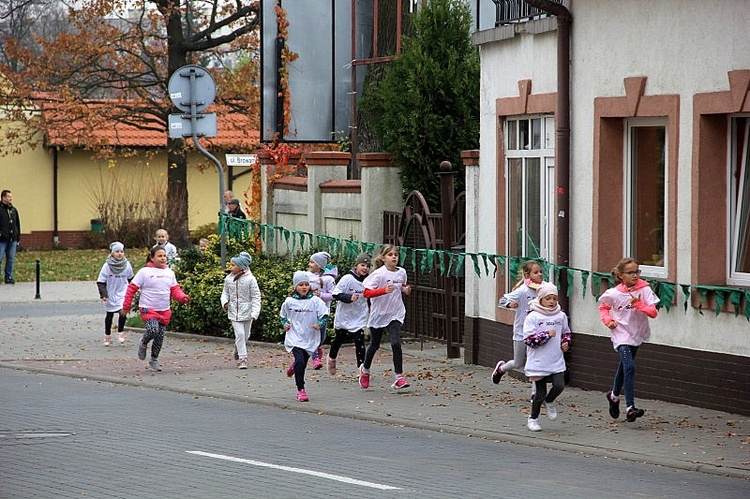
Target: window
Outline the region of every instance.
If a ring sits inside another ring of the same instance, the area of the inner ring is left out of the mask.
[[[626,131],[627,137],[625,152],[625,205],[624,209],[625,219],[624,253],[640,262],[645,275],[652,277],[667,278],[666,246],[667,222],[665,209],[667,200],[666,169],[667,160],[666,127],[661,119],[628,119]]]
[[[554,209],[554,198],[552,190],[554,185],[554,118],[550,116],[531,117],[506,119],[506,179],[508,204],[507,209],[507,255],[552,260],[553,248],[553,230],[550,215]]]
[[[730,284],[750,286],[750,139],[750,117],[732,117],[731,122],[729,173],[728,185],[729,189],[729,222],[728,227],[730,243],[728,247],[730,253],[728,260],[730,268],[728,280]]]

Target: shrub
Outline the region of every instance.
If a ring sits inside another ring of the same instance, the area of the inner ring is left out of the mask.
[[[175,330],[208,335],[233,337],[234,333],[226,314],[219,303],[227,271],[221,268],[220,255],[220,237],[215,234],[209,236],[208,249],[202,253],[194,249],[180,251],[180,259],[176,274],[182,288],[191,298],[191,304],[174,307],[171,327]],[[319,250],[314,249],[294,254],[278,254],[254,253],[252,239],[240,239],[228,237],[226,241],[227,261],[241,251],[246,251],[254,257],[250,267],[258,282],[262,295],[260,316],[253,324],[252,338],[273,343],[283,341],[284,333],[280,325],[279,312],[282,304],[292,289],[292,276],[295,270],[307,269],[310,254]],[[334,254],[331,261],[338,266],[340,275],[353,267],[353,259],[342,254]],[[333,330],[333,309],[330,318],[329,337]]]

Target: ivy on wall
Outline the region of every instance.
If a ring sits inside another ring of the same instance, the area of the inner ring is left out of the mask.
[[[290,229],[280,226],[233,218],[222,214],[219,223],[220,231],[225,231],[231,237],[249,237],[253,235],[270,247],[275,247],[276,243],[283,242],[290,253],[315,248],[333,253],[341,253],[353,260],[361,252],[374,253],[379,244],[345,239]],[[510,275],[517,276],[526,258],[481,252],[471,253],[399,246],[401,263],[422,274],[438,270],[442,276],[454,275],[470,264],[477,276],[494,276],[498,271],[503,272],[507,263]],[[715,304],[714,313],[718,316],[727,303],[732,306],[735,316],[742,314],[750,322],[750,290],[734,287],[692,284],[681,284],[646,279],[660,300],[658,307],[670,311],[679,286],[683,295],[683,308],[687,311],[692,289],[699,293],[700,299],[698,310],[700,314],[709,297],[713,297]],[[591,278],[594,299],[598,300],[605,280],[609,288],[615,285],[612,274],[558,265],[541,260],[545,274],[553,273],[561,283],[563,275],[567,278],[566,296],[571,296],[578,276],[584,298]]]

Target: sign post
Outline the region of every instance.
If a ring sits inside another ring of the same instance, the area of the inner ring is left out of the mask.
[[[214,102],[216,91],[215,83],[208,70],[196,65],[185,65],[176,70],[171,76],[168,83],[168,90],[170,98],[174,106],[184,113],[169,114],[169,138],[184,138],[192,136],[194,144],[199,151],[216,165],[219,171],[219,214],[225,213],[224,195],[224,170],[219,160],[202,147],[198,140],[198,136],[213,137],[217,135],[217,119],[215,113],[201,113]],[[222,269],[226,266],[226,231],[221,228],[221,247],[220,252]]]

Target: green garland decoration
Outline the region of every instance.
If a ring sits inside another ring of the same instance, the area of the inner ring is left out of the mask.
[[[315,247],[334,253],[342,253],[353,260],[360,253],[374,254],[376,248],[382,244],[352,240],[288,229],[284,227],[236,218],[221,214],[219,218],[219,233],[235,238],[248,238],[256,234],[268,245],[273,247],[277,241],[284,241],[289,252],[294,253],[297,249],[310,250]],[[507,263],[509,275],[516,276],[527,258],[481,252],[475,253],[397,246],[402,265],[408,262],[413,270],[423,274],[430,273],[435,269],[436,263],[442,276],[454,276],[461,272],[468,257],[472,262],[475,275],[495,278],[499,268],[502,274]],[[687,312],[692,288],[701,294],[697,312],[703,316],[703,304],[708,302],[709,294],[714,297],[715,305],[714,313],[718,316],[727,302],[732,306],[735,316],[743,315],[750,322],[750,290],[734,287],[693,284],[681,284],[646,279],[660,300],[658,307],[670,312],[679,285],[683,296],[683,308]],[[567,279],[566,296],[571,296],[574,288],[575,274],[580,273],[582,296],[586,296],[589,278],[595,301],[600,298],[602,285],[606,279],[609,287],[616,285],[610,273],[596,272],[555,264],[538,258],[546,275],[555,275],[559,283],[564,272]]]

